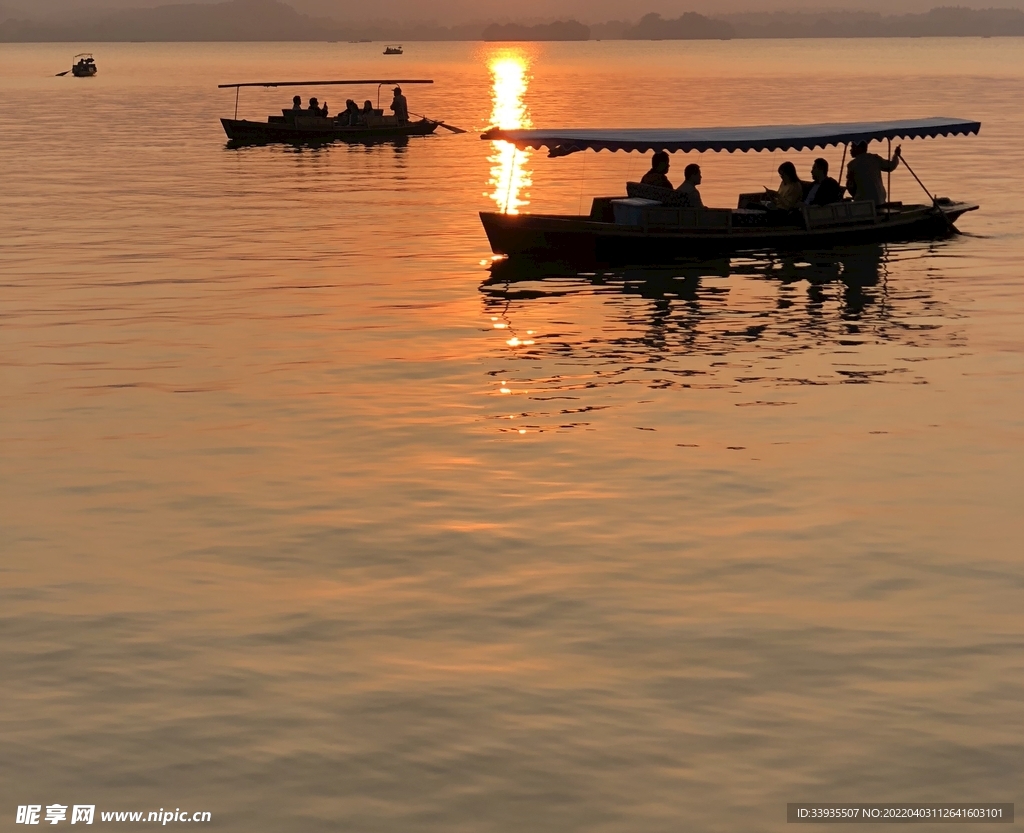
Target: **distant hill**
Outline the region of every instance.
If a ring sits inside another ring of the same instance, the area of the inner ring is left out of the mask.
[[[639,40],[716,39],[728,39],[735,36],[735,31],[732,25],[725,21],[709,18],[694,12],[688,12],[675,19],[663,19],[658,13],[647,14],[634,26],[629,28],[620,36],[624,39]]]
[[[1017,9],[972,9],[960,7],[941,7],[922,14],[884,15],[876,13],[852,12],[790,13],[786,12],[734,14],[725,18],[734,28],[738,38],[822,38],[893,37],[1024,36],[1024,11]]]
[[[1024,36],[1024,11],[1017,9],[974,9],[944,6],[921,14],[884,15],[871,12],[781,12],[747,13],[712,17],[690,12],[671,20],[652,13],[635,22],[621,20],[587,26],[573,19],[535,25],[507,24],[445,26],[417,23],[347,23],[303,14],[281,0],[225,0],[221,2],[175,4],[96,13],[88,17],[41,20],[0,19],[0,42],[226,41],[341,41],[362,38],[399,41],[452,40],[522,41],[581,41],[589,38],[644,40],[747,38],[827,38],[961,36]]]
[[[0,24],[0,41],[87,41],[102,42],[125,41],[295,41],[335,39],[341,28],[335,21],[311,18],[296,11],[290,6],[278,0],[227,0],[226,2],[177,4],[102,13],[90,19],[46,22],[7,20]]]
[[[489,41],[585,41],[590,39],[590,31],[588,26],[573,20],[530,26],[526,26],[515,24],[492,24],[483,29],[482,40]]]

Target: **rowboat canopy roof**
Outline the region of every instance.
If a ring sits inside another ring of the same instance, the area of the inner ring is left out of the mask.
[[[244,83],[220,84],[217,88],[268,87],[304,86],[353,85],[418,84],[433,84],[433,79],[361,79],[359,80],[337,80],[303,81],[248,82]]]
[[[933,117],[921,119],[873,122],[695,128],[598,129],[492,129],[482,134],[481,139],[508,141],[523,149],[549,148],[550,156],[557,157],[588,149],[599,151],[721,151],[804,150],[871,140],[924,138],[941,136],[978,134],[981,122],[953,118]]]

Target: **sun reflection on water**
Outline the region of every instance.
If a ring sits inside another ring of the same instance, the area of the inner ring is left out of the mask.
[[[506,129],[527,128],[531,126],[529,112],[523,100],[529,83],[529,60],[521,52],[513,50],[503,50],[491,57],[488,65],[492,78],[492,90],[493,106],[490,125]],[[518,150],[510,143],[498,141],[492,143],[490,184],[494,190],[487,196],[494,200],[499,210],[509,214],[517,214],[520,207],[528,205],[526,190],[532,183],[530,171],[525,168],[530,156],[529,151]]]

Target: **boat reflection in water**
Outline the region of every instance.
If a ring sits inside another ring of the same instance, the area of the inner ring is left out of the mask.
[[[492,79],[492,104],[491,126],[507,129],[527,128],[531,126],[530,114],[524,100],[529,83],[529,59],[518,51],[503,50],[491,56],[488,66]],[[494,201],[500,213],[518,214],[520,208],[529,205],[526,192],[532,183],[531,174],[527,167],[531,152],[519,150],[510,142],[494,141],[488,159],[491,164],[489,185],[493,188],[487,196]]]
[[[920,375],[904,354],[907,347],[939,348],[941,353],[964,346],[956,304],[930,293],[931,276],[920,264],[939,244],[893,246],[871,244],[788,255],[755,254],[681,263],[670,267],[634,268],[581,272],[563,264],[522,259],[496,261],[481,288],[486,312],[511,349],[509,376],[521,358],[524,377],[517,381],[537,392],[539,401],[560,396],[567,374],[589,378],[586,388],[628,383],[660,388],[675,386],[733,388],[884,382],[920,383]],[[550,360],[549,377],[536,374]],[[590,402],[591,395],[573,394]]]

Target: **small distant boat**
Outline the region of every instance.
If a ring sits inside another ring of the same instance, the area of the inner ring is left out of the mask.
[[[96,75],[98,71],[93,55],[90,53],[83,53],[74,56],[71,72],[76,77],[91,77]]]
[[[403,47],[400,45],[387,45],[383,53],[385,55],[399,55],[403,54]]]

